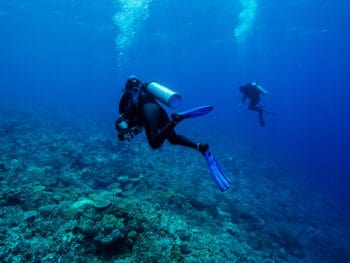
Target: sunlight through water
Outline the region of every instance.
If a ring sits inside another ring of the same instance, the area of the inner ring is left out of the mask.
[[[242,8],[239,14],[239,23],[236,27],[234,33],[237,41],[240,42],[244,42],[247,36],[247,35],[251,29],[256,15],[257,7],[257,1],[255,0],[240,0],[240,5]]]
[[[123,63],[126,59],[126,54],[128,50],[132,44],[136,36],[139,29],[142,25],[144,21],[148,18],[149,14],[149,7],[152,1],[153,0],[114,0],[117,6],[117,10],[113,18],[114,24],[118,27],[119,31],[116,37],[116,47],[118,51],[119,55],[118,60],[118,66],[121,67]]]

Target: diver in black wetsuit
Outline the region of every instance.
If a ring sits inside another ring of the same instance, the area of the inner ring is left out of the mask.
[[[184,136],[177,134],[174,129],[177,124],[184,118],[177,114],[172,114],[170,119],[167,113],[160,105],[151,94],[145,92],[147,86],[150,82],[143,83],[134,76],[130,76],[125,84],[125,87],[119,105],[119,110],[120,116],[115,123],[115,126],[118,132],[118,136],[119,140],[131,140],[136,135],[142,131],[144,127],[150,148],[156,149],[160,147],[166,139],[173,145],[180,145],[198,150],[203,154],[209,148],[208,144],[203,144],[194,142]]]
[[[265,123],[263,115],[264,112],[268,113],[272,115],[275,115],[275,113],[266,111],[263,109],[262,105],[259,104],[261,95],[266,95],[267,93],[268,92],[255,82],[251,82],[246,85],[238,87],[240,91],[243,95],[242,99],[239,105],[241,107],[247,98],[251,101],[249,101],[248,109],[254,111],[258,112],[259,119],[259,123],[261,127],[265,127]]]
[[[181,98],[176,98],[180,95],[161,85],[153,81],[143,83],[134,76],[130,76],[127,81],[120,101],[119,108],[120,117],[115,121],[115,127],[118,132],[118,137],[121,141],[125,140],[130,141],[136,135],[141,132],[144,127],[149,145],[154,149],[158,148],[167,140],[174,145],[179,145],[195,149],[202,153],[207,163],[212,179],[220,190],[224,191],[228,190],[231,183],[230,178],[226,175],[221,166],[217,161],[212,152],[208,144],[197,143],[183,136],[176,133],[174,129],[177,124],[184,119],[204,115],[208,113],[213,109],[213,105],[204,106],[178,113],[172,114],[170,119],[167,113],[158,102],[158,100],[170,107],[174,108],[179,105]]]

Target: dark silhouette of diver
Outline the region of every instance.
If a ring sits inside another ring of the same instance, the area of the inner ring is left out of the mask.
[[[121,116],[116,122],[116,128],[118,131],[118,136],[119,140],[130,140],[135,135],[141,132],[143,127],[145,130],[148,142],[151,148],[155,149],[159,148],[167,139],[172,145],[180,145],[198,150],[203,154],[208,147],[208,144],[203,144],[195,142],[184,136],[177,134],[174,129],[177,124],[185,118],[177,114],[172,114],[170,119],[167,113],[153,96],[145,91],[145,88],[150,82],[143,83],[134,76],[130,76],[126,82],[119,105],[119,112]],[[128,125],[124,129],[123,125]]]
[[[266,95],[267,93],[268,92],[255,82],[251,82],[247,84],[239,87],[239,89],[243,96],[241,101],[239,105],[241,107],[248,97],[249,101],[248,109],[254,111],[258,112],[258,117],[260,126],[263,127],[265,126],[265,122],[263,114],[264,112],[275,116],[275,113],[269,111],[265,111],[262,106],[263,105],[259,104],[261,95]]]
[[[206,114],[212,110],[214,106],[205,106],[178,113],[173,114],[169,117],[164,108],[159,104],[158,100],[173,108],[174,103],[178,105],[181,99],[180,95],[153,81],[143,83],[134,76],[130,76],[126,82],[119,105],[119,110],[120,116],[115,123],[115,127],[118,133],[118,137],[120,141],[130,141],[133,137],[141,132],[144,127],[150,148],[157,149],[167,140],[174,145],[179,145],[192,148],[198,150],[205,158],[213,180],[221,191],[225,191],[229,188],[231,181],[224,172],[220,165],[216,160],[211,151],[208,144],[195,142],[184,136],[176,133],[174,128],[184,119],[199,116]],[[177,102],[176,95],[180,96]]]

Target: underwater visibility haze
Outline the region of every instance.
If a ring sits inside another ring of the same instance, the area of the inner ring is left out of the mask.
[[[348,174],[350,145],[349,71],[350,67],[348,1],[292,0],[215,0],[211,1],[139,0],[88,1],[84,0],[8,0],[0,2],[0,229],[0,261],[5,262],[183,262],[350,262],[349,237],[350,178]],[[182,104],[176,109],[165,108],[169,113],[183,111],[205,105],[214,105],[213,111],[204,116],[185,120],[175,128],[178,133],[209,144],[216,158],[232,181],[230,188],[221,193],[211,179],[205,158],[193,150],[165,142],[160,149],[149,148],[144,131],[129,142],[118,141],[113,122],[118,118],[118,105],[126,79],[134,74],[142,81],[156,81],[182,94]],[[257,112],[248,110],[248,102],[239,107],[242,96],[238,88],[252,81],[256,82],[269,92],[260,98],[264,109],[277,115],[264,114],[266,126],[260,128]]]

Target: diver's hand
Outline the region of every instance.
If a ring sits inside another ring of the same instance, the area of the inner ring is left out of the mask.
[[[116,120],[115,123],[115,128],[118,132],[119,126],[119,120]]]
[[[119,141],[125,141],[125,138],[124,134],[119,133],[118,136]]]

